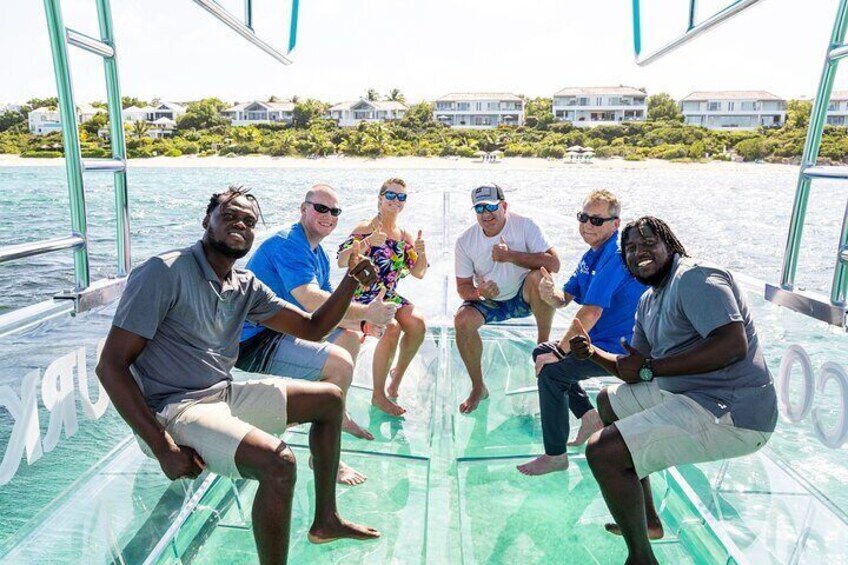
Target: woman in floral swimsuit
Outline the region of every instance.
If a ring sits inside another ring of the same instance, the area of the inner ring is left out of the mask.
[[[378,198],[378,214],[374,219],[360,223],[354,229],[351,235],[339,248],[338,259],[340,265],[346,262],[349,250],[354,241],[359,241],[367,247],[365,252],[379,269],[378,281],[370,288],[357,290],[353,299],[366,305],[383,293],[383,300],[396,302],[399,306],[394,321],[386,328],[375,349],[372,368],[374,385],[371,403],[390,415],[399,416],[406,411],[392,400],[398,397],[399,387],[406,370],[423,342],[426,330],[425,320],[422,313],[411,303],[397,292],[396,288],[399,280],[409,274],[417,278],[423,278],[427,268],[425,246],[420,229],[415,240],[404,230],[397,225],[397,217],[404,208],[407,195],[406,184],[402,179],[393,178],[386,181],[381,187]],[[386,390],[386,381],[399,344],[400,350],[396,365],[391,371],[391,380]]]

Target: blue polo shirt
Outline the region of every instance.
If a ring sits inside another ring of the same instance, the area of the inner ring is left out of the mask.
[[[246,268],[254,273],[257,278],[273,290],[277,296],[303,309],[303,307],[290,292],[294,289],[307,284],[314,284],[323,290],[331,293],[329,258],[320,244],[313,249],[310,245],[302,225],[295,223],[263,241],[247,263]],[[244,341],[260,332],[262,327],[245,322],[240,341]]]
[[[613,353],[624,353],[619,340],[623,336],[629,343],[632,339],[635,317],[635,312],[641,296],[647,288],[636,280],[628,271],[622,260],[617,230],[598,251],[589,249],[582,257],[576,270],[562,289],[573,296],[575,302],[581,305],[593,305],[603,309],[601,317],[589,332],[589,336],[593,343],[604,350]]]

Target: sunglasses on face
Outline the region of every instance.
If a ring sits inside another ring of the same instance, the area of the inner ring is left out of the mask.
[[[382,193],[387,200],[391,201],[396,199],[401,202],[406,202],[408,194],[404,193],[400,193],[392,191],[386,191]]]
[[[499,209],[500,205],[498,204],[478,204],[474,205],[474,209],[477,215],[482,214],[485,212],[495,213]]]
[[[342,212],[341,208],[332,207],[332,208],[320,203],[314,203],[309,201],[305,201],[306,204],[310,204],[317,213],[321,214],[325,214],[329,212],[333,217],[338,217]]]
[[[595,216],[591,216],[585,213],[581,212],[576,215],[579,222],[584,224],[588,222],[592,225],[598,227],[602,226],[605,222],[610,221],[617,219],[615,216],[606,218]]]

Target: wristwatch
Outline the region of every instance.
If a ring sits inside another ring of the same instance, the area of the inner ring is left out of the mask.
[[[640,379],[645,382],[651,381],[654,377],[654,373],[652,367],[652,358],[645,358],[641,367],[638,374]]]

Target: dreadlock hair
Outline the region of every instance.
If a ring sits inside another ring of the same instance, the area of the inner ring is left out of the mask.
[[[621,248],[624,249],[631,230],[636,229],[640,235],[645,236],[644,229],[648,228],[659,238],[664,242],[672,253],[676,253],[682,257],[689,257],[683,245],[676,236],[666,222],[658,218],[651,216],[643,216],[627,224],[623,230],[621,236]],[[622,260],[625,260],[625,254],[621,253]]]
[[[234,199],[243,196],[252,203],[256,206],[261,222],[265,225],[264,217],[262,213],[261,208],[258,201],[254,195],[249,193],[253,188],[240,185],[230,185],[227,190],[219,193],[215,193],[211,196],[206,209],[206,215],[210,215],[217,207]]]

